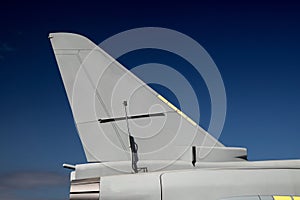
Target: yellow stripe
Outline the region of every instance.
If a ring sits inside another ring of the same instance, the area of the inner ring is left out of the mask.
[[[187,117],[182,111],[178,110],[177,109],[177,113],[181,115],[183,118],[187,118]]]
[[[186,118],[188,122],[189,121],[193,126],[196,126],[196,124],[193,120],[188,117]]]
[[[173,109],[175,111],[179,110],[174,106],[174,105],[169,102],[167,103],[169,107]]]
[[[163,101],[163,102],[167,104],[168,102],[165,98],[160,95],[158,95],[158,98]]]
[[[296,200],[300,200],[300,196],[293,196],[293,199]]]
[[[190,118],[181,111],[176,107],[165,99],[165,98],[160,95],[156,96],[162,101],[165,103],[171,108],[179,114],[185,119],[189,122],[194,126],[198,125]]]
[[[293,199],[289,196],[273,196],[274,200],[291,200]]]

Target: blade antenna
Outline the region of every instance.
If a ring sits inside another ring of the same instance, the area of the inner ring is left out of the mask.
[[[126,121],[128,134],[129,136],[129,141],[131,153],[131,158],[132,168],[134,172],[134,173],[138,173],[138,169],[137,164],[138,160],[139,160],[137,152],[138,150],[138,146],[135,142],[134,138],[131,134],[129,129],[129,125],[127,111],[127,101],[123,101],[123,105],[124,105]]]

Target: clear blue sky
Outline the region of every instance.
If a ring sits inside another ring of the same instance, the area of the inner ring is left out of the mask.
[[[230,2],[196,3],[185,1],[181,3],[169,2],[122,3],[118,2],[109,3],[89,4],[83,1],[79,4],[72,1],[72,4],[50,2],[34,4],[17,2],[9,4],[2,3],[0,9],[1,24],[0,39],[0,69],[1,113],[0,117],[1,127],[0,154],[1,158],[0,173],[0,199],[12,200],[45,199],[66,199],[68,195],[68,170],[62,169],[61,164],[66,163],[85,163],[83,151],[74,125],[71,113],[57,66],[48,38],[48,33],[59,31],[80,33],[87,36],[98,43],[111,36],[127,29],[148,26],[154,26],[170,28],[186,34],[200,43],[209,53],[217,65],[223,78],[227,94],[228,106],[226,122],[220,141],[228,146],[240,146],[248,148],[249,160],[280,159],[300,159],[300,59],[300,4],[286,1],[285,3],[245,1]],[[202,78],[187,75],[198,95],[203,116],[200,123],[206,129],[210,116],[209,101]],[[146,53],[141,51],[130,54],[121,58],[121,62],[130,68],[151,61]],[[175,68],[184,63],[174,56],[165,54],[163,64],[174,64]],[[176,104],[176,100],[166,90],[164,95]],[[159,59],[160,55],[157,51],[155,59]],[[159,91],[164,94],[164,88]]]

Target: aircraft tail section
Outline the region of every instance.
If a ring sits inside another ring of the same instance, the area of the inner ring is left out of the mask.
[[[92,42],[86,38],[77,34],[67,33],[51,33],[49,36],[63,81],[76,125],[88,162],[125,161],[131,160],[131,155],[128,136],[130,135],[134,138],[139,160],[174,160],[183,159],[187,151],[190,151],[192,146],[203,147],[206,149],[209,147],[215,147],[227,150],[224,146],[204,130],[196,123],[162,96],[147,85],[113,58]],[[126,100],[127,105],[123,104]],[[237,157],[235,152],[234,156]]]

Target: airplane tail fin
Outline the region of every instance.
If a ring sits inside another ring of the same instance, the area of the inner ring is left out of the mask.
[[[132,135],[135,140],[136,149],[138,152],[139,160],[176,160],[184,157],[185,152],[189,150],[193,146],[206,147],[204,148],[215,146],[216,148],[227,149],[223,145],[210,135],[191,119],[162,96],[152,89],[123,66],[117,61],[88,39],[80,35],[69,33],[51,33],[49,36],[63,81],[76,125],[88,162],[125,161],[131,160],[128,135]],[[124,101],[128,101],[128,113],[125,113]]]

